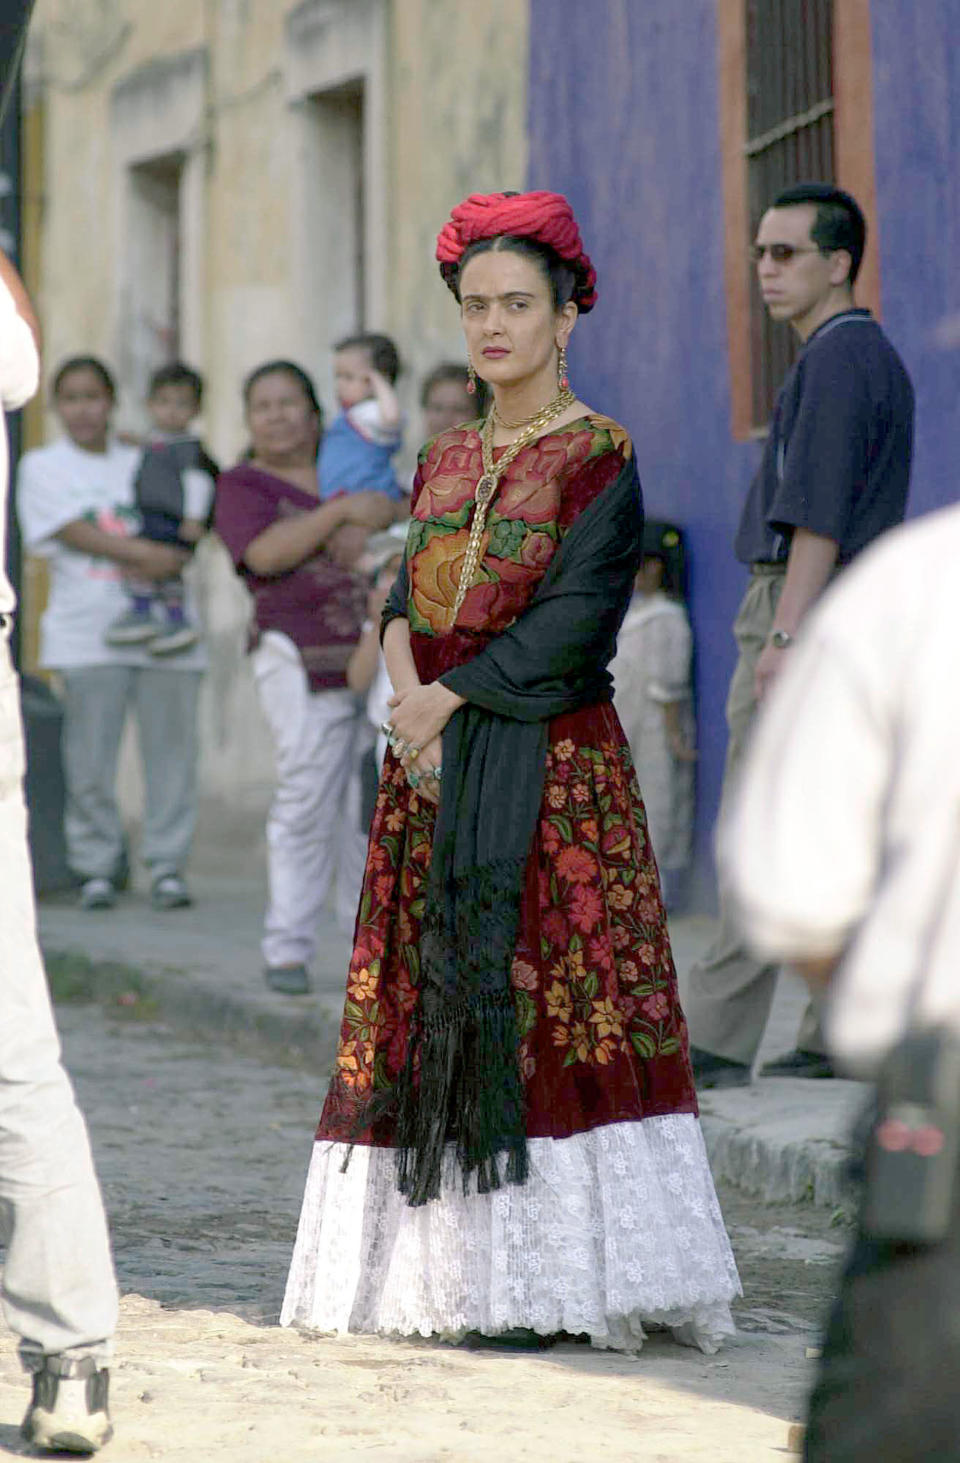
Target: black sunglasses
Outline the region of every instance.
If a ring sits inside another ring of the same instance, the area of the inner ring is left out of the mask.
[[[773,263],[786,264],[792,261],[794,257],[800,254],[813,253],[825,254],[832,251],[825,250],[817,246],[807,247],[802,247],[784,243],[765,244],[755,243],[750,246],[750,257],[754,263],[760,263],[768,252]]]

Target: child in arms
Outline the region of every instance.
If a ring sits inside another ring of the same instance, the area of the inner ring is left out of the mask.
[[[218,469],[199,438],[188,431],[202,404],[203,383],[199,374],[179,362],[159,368],[152,376],[148,400],[151,427],[135,483],[135,497],[143,537],[177,546],[191,553],[208,527]],[[183,580],[180,574],[159,582],[126,578],[125,585],[131,603],[128,611],[112,623],[105,636],[108,645],[143,645],[156,657],[175,655],[193,647],[200,635],[185,613]]]
[[[344,339],[335,347],[334,372],[340,412],[323,435],[318,461],[319,496],[324,501],[339,494],[373,490],[382,492],[400,504],[404,499],[391,460],[403,444],[402,417],[394,386],[400,368],[397,349],[387,335],[361,334]]]

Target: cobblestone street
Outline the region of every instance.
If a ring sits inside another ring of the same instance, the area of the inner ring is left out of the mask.
[[[570,1344],[540,1355],[476,1353],[437,1344],[306,1337],[278,1328],[276,1322],[323,1079],[176,1036],[131,1009],[70,1005],[59,1008],[67,1058],[90,1122],[111,1217],[123,1302],[112,1400],[118,1437],[102,1454],[107,1463],[153,1458],[188,1463],[289,1463],[361,1457],[423,1463],[435,1460],[578,1460],[586,1458],[754,1463],[786,1457],[790,1421],[800,1416],[816,1328],[842,1241],[827,1212],[809,1208],[767,1209],[732,1193],[723,1198],[748,1293],[737,1315],[742,1334],[714,1359],[656,1336],[635,1360]],[[0,1362],[0,1455],[20,1455],[17,1427],[27,1392],[8,1338]]]

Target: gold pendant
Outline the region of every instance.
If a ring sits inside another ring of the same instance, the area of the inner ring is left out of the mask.
[[[475,492],[475,498],[477,505],[484,506],[489,503],[496,489],[498,478],[492,473],[484,473],[479,479]]]

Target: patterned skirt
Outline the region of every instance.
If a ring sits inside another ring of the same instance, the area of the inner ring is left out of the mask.
[[[404,1061],[419,972],[419,940],[435,810],[408,787],[403,769],[388,752],[372,827],[336,1068],[319,1123],[281,1321],[317,1330],[457,1336],[471,1330],[494,1334],[515,1327],[589,1334],[595,1345],[636,1349],[648,1324],[672,1326],[679,1337],[712,1351],[733,1328],[728,1308],[740,1285],[707,1165],[658,879],[628,747],[612,705],[602,703],[552,721],[542,804],[527,869],[512,977],[526,1093],[530,1175],[526,1183],[481,1195],[450,1168],[439,1200],[413,1209],[397,1190],[389,1120],[358,1133],[358,1121],[371,1097],[392,1084]]]

